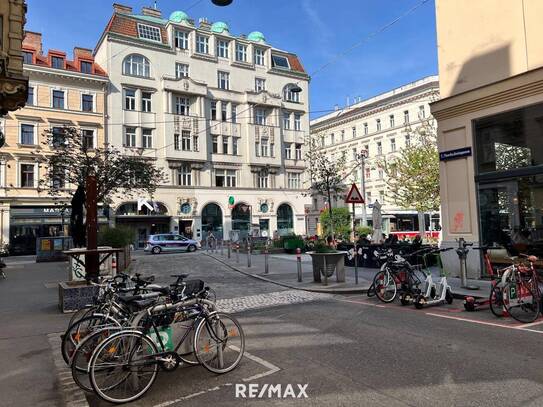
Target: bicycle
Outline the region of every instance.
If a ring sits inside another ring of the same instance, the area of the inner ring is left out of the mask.
[[[94,351],[89,363],[89,376],[91,385],[96,394],[105,401],[116,403],[124,403],[138,399],[151,387],[157,376],[159,367],[165,371],[173,371],[178,367],[180,361],[177,351],[194,330],[194,353],[200,364],[213,373],[221,374],[233,370],[239,363],[244,354],[245,340],[243,331],[238,321],[228,314],[217,312],[213,302],[200,297],[171,304],[158,305],[148,309],[148,315],[141,330],[124,330],[110,336],[98,345]],[[193,321],[175,347],[167,345],[160,333],[160,328],[171,325],[179,313],[187,320]]]
[[[142,320],[147,317],[147,309],[144,307],[152,306],[155,301],[134,298],[130,300],[134,302],[132,307],[136,306],[144,311],[136,312],[134,311],[133,315],[126,315],[122,323],[97,326],[79,342],[70,359],[70,365],[73,379],[83,390],[92,391],[88,375],[88,369],[90,357],[97,346],[114,332],[124,329],[137,327],[142,325]],[[170,291],[164,299],[179,298],[188,299],[196,296],[203,298],[209,299],[212,295],[210,287],[204,287],[203,281],[197,280],[179,281],[189,275],[172,275],[178,279],[175,283],[170,286]],[[191,348],[195,336],[193,335],[186,339],[188,350],[183,353],[178,352],[179,357],[182,362],[187,365],[195,365],[199,364]],[[174,323],[178,322],[180,326],[183,321],[182,315],[177,315]]]
[[[541,293],[539,287],[539,279],[533,264],[539,259],[535,256],[531,256],[522,254],[520,256],[526,258],[528,265],[523,262],[517,264],[513,264],[506,276],[503,286],[501,290],[503,306],[509,315],[516,320],[523,323],[530,323],[536,320],[540,314]]]
[[[420,293],[419,287],[423,280],[417,274],[420,270],[409,263],[405,258],[400,255],[396,255],[389,249],[381,252],[376,250],[374,254],[379,260],[383,262],[379,271],[374,277],[373,282],[368,291],[368,296],[376,295],[382,302],[389,303],[393,302],[400,291],[401,305],[408,305],[416,295]],[[414,257],[434,248],[423,248],[404,257]]]

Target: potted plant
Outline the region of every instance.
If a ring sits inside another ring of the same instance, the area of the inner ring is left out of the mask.
[[[313,251],[306,252],[312,257],[313,274],[314,282],[322,282],[322,275],[325,279],[325,283],[336,271],[336,282],[345,282],[344,256],[346,252],[338,250],[327,244],[324,240],[320,240],[315,243]]]

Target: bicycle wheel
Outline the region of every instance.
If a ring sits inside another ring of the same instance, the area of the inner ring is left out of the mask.
[[[62,335],[61,349],[62,356],[66,364],[69,365],[77,346],[85,337],[97,330],[110,326],[120,326],[119,322],[112,318],[101,314],[94,314],[77,321],[68,328],[63,336]]]
[[[489,299],[489,306],[492,313],[497,317],[503,317],[503,311],[504,307],[503,298],[502,286],[498,283],[491,288]]]
[[[113,333],[118,332],[119,327],[109,327],[98,330],[87,336],[79,343],[72,357],[70,365],[73,381],[82,389],[86,391],[92,391],[92,387],[90,383],[88,372],[89,362],[96,347]]]
[[[397,294],[397,288],[396,283],[394,277],[388,270],[383,270],[385,271],[381,271],[375,275],[373,283],[376,296],[383,302],[388,303],[393,302]]]
[[[538,318],[540,312],[539,305],[540,300],[530,283],[526,283],[517,281],[510,281],[504,288],[504,303],[507,311],[511,317],[520,322],[525,323],[530,323],[534,321]]]
[[[134,401],[143,395],[151,386],[156,378],[158,371],[158,364],[155,356],[158,352],[155,344],[149,337],[138,331],[123,331],[108,338],[98,345],[93,354],[89,363],[89,377],[92,388],[99,397],[106,401],[114,403],[124,403]]]
[[[220,374],[228,372],[234,369],[239,363],[243,357],[245,345],[245,340],[244,333],[238,321],[233,317],[224,313],[216,313],[200,322],[196,330],[194,348],[196,356],[199,361],[205,368],[214,373]]]
[[[374,283],[373,285],[373,281],[372,283],[368,289],[367,291],[367,295],[368,297],[372,297],[376,295]]]
[[[87,316],[89,316],[99,307],[92,305],[91,307],[90,305],[80,309],[73,314],[70,319],[68,326],[70,326],[76,322],[77,321]]]

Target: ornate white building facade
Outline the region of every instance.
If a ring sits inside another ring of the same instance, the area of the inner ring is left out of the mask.
[[[414,129],[427,120],[431,120],[429,104],[439,98],[439,84],[437,76],[430,76],[362,101],[320,117],[311,121],[311,137],[316,139],[317,143],[326,153],[336,157],[345,154],[348,172],[353,170],[351,175],[344,180],[347,185],[355,181],[361,192],[365,189],[365,196],[368,219],[371,225],[371,204],[378,200],[382,205],[385,232],[418,231],[418,222],[417,211],[396,207],[388,196],[385,171],[377,164],[396,153],[410,141],[410,129]],[[322,198],[314,197],[308,217],[310,233],[314,233],[320,211],[325,203]],[[438,227],[439,214],[426,214],[426,230],[432,230]],[[364,169],[364,178],[356,154],[363,150],[367,151]],[[355,219],[359,222],[362,218],[362,205],[355,205]],[[344,206],[343,197],[339,196],[333,206]]]
[[[173,12],[166,20],[157,9],[143,8],[141,14],[134,14],[131,8],[115,4],[114,12],[95,49],[96,60],[107,72],[110,82],[107,103],[107,141],[128,154],[136,154],[153,161],[168,173],[168,181],[160,186],[153,197],[154,209],[139,208],[135,200],[117,200],[113,209],[115,223],[127,225],[137,231],[139,247],[149,234],[177,231],[201,240],[210,232],[225,239],[241,237],[248,233],[270,236],[274,234],[306,233],[305,205],[310,201],[304,194],[304,139],[309,130],[308,101],[308,77],[296,55],[270,46],[260,32],[254,32],[246,36],[232,36],[227,24],[221,22],[211,23],[201,19],[198,26],[182,11]]]

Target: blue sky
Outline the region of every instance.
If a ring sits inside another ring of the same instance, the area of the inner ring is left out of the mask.
[[[211,21],[226,21],[230,26],[231,32],[236,35],[257,30],[264,33],[268,42],[272,45],[298,54],[306,70],[311,74],[333,59],[339,53],[359,42],[415,5],[419,0],[235,0],[231,6],[223,8],[214,6],[210,0],[158,0],[158,7],[167,17],[173,10],[183,10],[196,20],[201,17],[206,17]],[[310,91],[311,112],[333,109],[334,105],[344,106],[348,97],[358,97],[367,98],[420,78],[437,73],[437,52],[436,43],[434,1],[430,0],[412,14],[396,23],[387,31],[377,35],[345,57],[313,76]],[[53,48],[67,51],[69,55],[74,46],[93,48],[111,15],[113,0],[27,0],[28,8],[26,29],[43,33],[44,49]],[[138,13],[144,5],[152,5],[152,0],[117,0],[117,2],[132,6]],[[318,116],[324,113],[316,113],[311,116]]]

